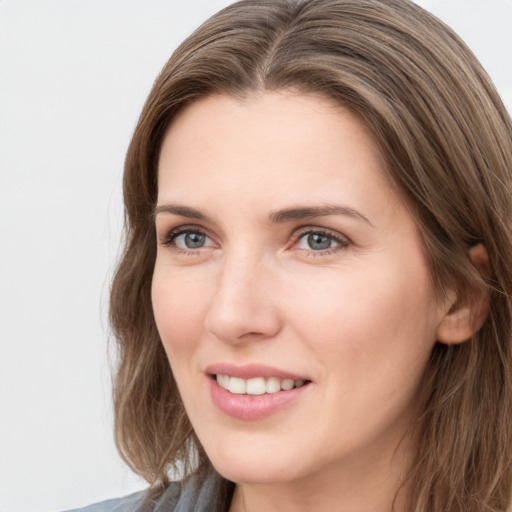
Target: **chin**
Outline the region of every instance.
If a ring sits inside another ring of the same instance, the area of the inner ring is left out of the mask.
[[[264,467],[251,467],[250,465],[241,463],[235,464],[230,464],[222,463],[219,465],[214,465],[215,469],[220,475],[228,480],[236,483],[253,484],[281,484],[295,480],[294,476],[283,472],[280,468],[276,468],[269,465],[264,465]]]
[[[267,484],[273,484],[284,483],[299,479],[304,475],[301,474],[300,461],[297,461],[297,453],[292,461],[285,460],[285,457],[276,456],[275,451],[268,454],[262,452],[264,450],[257,450],[256,453],[244,453],[236,449],[233,453],[214,454],[210,459],[214,467],[219,474],[228,480],[238,483]]]

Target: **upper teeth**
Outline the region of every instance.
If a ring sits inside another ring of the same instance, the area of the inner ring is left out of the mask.
[[[258,377],[249,379],[245,379],[216,374],[216,382],[223,388],[234,394],[240,394],[261,395],[267,393],[275,393],[284,390],[290,390],[295,387],[299,387],[303,385],[305,381],[304,380],[280,379],[274,377],[268,378]]]

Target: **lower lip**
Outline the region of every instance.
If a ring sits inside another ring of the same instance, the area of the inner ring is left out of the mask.
[[[275,393],[259,395],[235,394],[231,393],[220,386],[215,379],[210,378],[210,393],[213,401],[217,408],[227,415],[242,420],[255,420],[262,419],[276,413],[285,408],[295,401],[310,387],[310,382],[300,387],[285,391],[280,391]]]

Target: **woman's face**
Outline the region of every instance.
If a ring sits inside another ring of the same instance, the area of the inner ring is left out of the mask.
[[[387,176],[383,158],[367,127],[355,114],[321,97],[282,92],[249,96],[245,101],[215,94],[184,109],[165,136],[159,163],[156,223],[158,246],[152,289],[152,298],[156,323],[191,422],[209,458],[220,473],[235,482],[299,482],[306,478],[359,471],[368,461],[372,468],[386,468],[406,429],[417,400],[419,383],[446,308],[437,300],[415,222]]]

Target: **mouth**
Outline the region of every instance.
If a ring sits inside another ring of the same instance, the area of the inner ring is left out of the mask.
[[[288,391],[305,386],[311,381],[300,379],[295,380],[290,378],[281,379],[277,377],[256,377],[247,379],[221,374],[213,374],[212,377],[220,387],[233,394],[242,395],[256,395],[274,394],[283,391]]]
[[[214,405],[225,415],[244,421],[261,420],[271,416],[295,404],[303,403],[311,393],[313,381],[309,379],[304,375],[293,373],[283,369],[259,364],[236,365],[229,363],[216,363],[207,367],[205,372],[209,382],[210,395]]]

